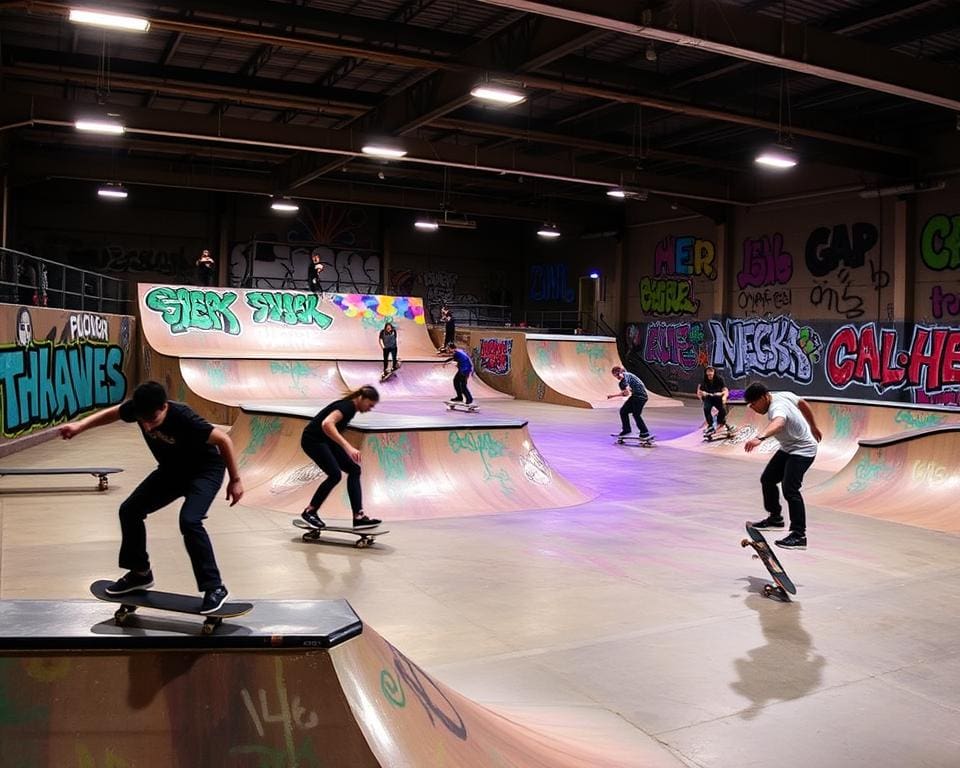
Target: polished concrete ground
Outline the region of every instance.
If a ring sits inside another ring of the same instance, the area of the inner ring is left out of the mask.
[[[482,703],[514,712],[549,706],[581,711],[585,722],[600,717],[648,734],[689,765],[717,768],[755,766],[959,766],[960,751],[960,540],[951,535],[815,508],[809,509],[809,550],[781,556],[800,591],[794,604],[779,604],[758,594],[767,572],[739,546],[743,520],[760,516],[759,465],[661,447],[651,449],[613,445],[617,414],[519,402],[483,404],[484,415],[528,419],[534,441],[556,470],[597,496],[594,502],[564,510],[472,517],[451,498],[451,519],[393,523],[375,549],[303,544],[286,515],[217,504],[208,521],[226,582],[235,598],[347,598],[364,621],[443,681]],[[116,574],[116,506],[152,465],[135,427],[115,424],[66,442],[51,442],[2,460],[13,466],[123,465],[107,493],[96,493],[94,478],[6,478],[0,483],[0,598],[86,598],[89,582]],[[159,588],[183,592],[195,589],[172,509],[159,512],[149,522],[151,553]],[[662,440],[688,432],[700,423],[700,412],[693,407],[647,411],[648,421]],[[389,522],[390,509],[368,509]],[[826,477],[811,471],[808,486]]]

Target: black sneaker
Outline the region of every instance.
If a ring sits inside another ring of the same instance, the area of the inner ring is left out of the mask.
[[[228,595],[228,591],[225,586],[221,585],[205,592],[200,611],[201,614],[210,614],[219,610],[226,601]]]
[[[805,536],[796,532],[792,531],[785,539],[775,541],[775,544],[783,548],[794,549],[807,549],[807,540]]]
[[[710,426],[702,433],[706,436],[712,435],[716,432],[716,428],[714,426]]]
[[[758,529],[768,529],[777,528],[781,529],[785,527],[785,523],[783,517],[778,517],[770,516],[765,519],[760,521],[751,523],[751,527]]]
[[[364,514],[358,517],[354,517],[353,522],[353,527],[356,529],[374,528],[380,525],[382,521],[378,519],[369,517]]]
[[[617,434],[619,435],[617,436],[622,437],[627,436],[631,434],[631,430],[627,429],[628,430],[623,430]]]
[[[316,513],[316,511],[304,510],[301,515],[301,518],[309,525],[315,528],[322,528],[327,527],[325,523]]]
[[[112,595],[120,595],[148,589],[154,585],[154,579],[151,570],[143,575],[137,573],[133,571],[130,571],[112,584],[105,588],[106,593]]]

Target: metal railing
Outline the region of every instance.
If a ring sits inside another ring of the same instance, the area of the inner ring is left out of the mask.
[[[511,307],[507,305],[468,303],[451,303],[446,305],[450,310],[458,326],[507,326],[511,324]],[[435,304],[428,308],[431,322],[440,324],[441,304]]]
[[[121,314],[129,314],[127,281],[115,278],[11,249],[0,248],[0,302],[4,303],[61,308],[72,310]]]

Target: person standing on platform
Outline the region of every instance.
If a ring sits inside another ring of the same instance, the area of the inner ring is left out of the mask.
[[[321,254],[315,250],[311,254],[311,259],[308,265],[307,281],[310,289],[313,293],[322,296],[323,290],[321,283],[321,276],[324,270],[324,265],[321,261]]]
[[[729,391],[724,381],[713,366],[709,366],[705,369],[703,379],[697,388],[697,396],[702,402],[705,424],[705,436],[712,435],[719,427],[724,427],[728,433],[732,431],[732,427],[726,422]],[[713,408],[717,410],[717,423],[715,428],[713,422]]]
[[[135,389],[130,400],[58,428],[62,439],[71,439],[81,432],[118,421],[136,422],[158,465],[121,504],[119,512],[122,535],[118,566],[129,571],[105,589],[108,594],[120,595],[153,587],[154,579],[146,546],[145,517],[181,497],[185,498],[179,516],[180,529],[199,590],[204,593],[200,614],[215,613],[227,599],[228,591],[222,581],[211,542],[202,522],[222,485],[225,469],[229,476],[226,497],[232,507],[243,497],[243,490],[231,438],[224,431],[214,427],[185,404],[169,401],[164,387],[156,381],[148,381]]]
[[[198,284],[203,287],[209,287],[216,285],[216,263],[208,249],[204,249],[196,262]]]
[[[769,423],[744,445],[745,451],[750,453],[769,437],[776,436],[781,448],[771,457],[761,476],[763,502],[768,518],[751,524],[757,529],[785,528],[778,484],[782,485],[783,496],[787,502],[790,521],[790,532],[786,538],[774,542],[780,547],[795,549],[807,549],[805,505],[800,492],[804,475],[815,459],[822,436],[809,405],[791,392],[771,392],[762,383],[753,383],[745,390],[744,398],[750,408],[759,414],[767,416]]]
[[[473,366],[470,356],[462,350],[458,349],[455,342],[451,342],[446,345],[447,351],[451,356],[443,363],[455,362],[457,366],[457,372],[452,380],[456,396],[447,402],[453,403],[462,402],[466,405],[472,404],[474,399],[468,388],[468,380],[473,371]]]
[[[441,307],[440,314],[440,320],[444,325],[444,339],[442,347],[437,351],[441,353],[447,353],[450,343],[455,343],[455,320],[452,312],[448,306],[444,303]]]
[[[642,411],[648,399],[648,395],[644,385],[638,377],[619,366],[614,366],[611,370],[612,375],[618,379],[620,392],[608,395],[608,399],[625,396],[626,400],[619,410],[622,427],[619,437],[631,434],[629,416],[632,414],[637,425],[639,437],[643,441],[652,437],[642,417]]]
[[[382,351],[383,361],[383,371],[382,378],[386,378],[388,374],[388,358],[392,358],[392,371],[395,372],[399,367],[397,355],[398,355],[398,333],[393,323],[388,321],[378,335],[378,340]]]
[[[381,398],[375,386],[366,385],[348,394],[342,399],[331,403],[318,412],[303,430],[301,441],[301,447],[308,457],[316,463],[326,476],[314,493],[308,506],[302,511],[301,518],[308,524],[317,528],[327,527],[325,523],[318,515],[318,511],[333,489],[340,482],[343,473],[347,473],[347,490],[355,529],[373,528],[380,524],[381,520],[369,517],[363,512],[361,481],[360,452],[344,438],[343,432],[357,413],[364,413],[373,409]]]

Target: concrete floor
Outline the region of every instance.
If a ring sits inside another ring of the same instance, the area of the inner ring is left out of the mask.
[[[484,415],[527,418],[536,444],[557,471],[596,496],[596,501],[568,509],[472,518],[450,498],[454,518],[389,524],[390,532],[374,550],[303,544],[285,514],[217,504],[208,522],[225,579],[235,599],[346,597],[362,619],[431,673],[473,699],[505,711],[559,706],[646,733],[689,765],[716,768],[758,766],[957,767],[960,754],[960,542],[955,536],[810,507],[807,552],[784,552],[782,562],[799,587],[795,603],[781,604],[759,595],[767,573],[740,545],[743,520],[761,517],[758,477],[763,466],[659,446],[652,449],[613,445],[617,414],[521,402],[483,404]],[[116,575],[117,505],[151,467],[150,457],[134,427],[115,424],[67,442],[49,442],[3,460],[13,466],[125,466],[106,493],[96,493],[93,477],[0,479],[0,598],[86,598],[91,580]],[[148,524],[157,588],[189,592],[195,589],[172,509],[158,512]],[[692,406],[646,411],[648,422],[662,440],[695,430],[702,416]],[[367,509],[390,522],[390,509]],[[808,487],[827,477],[811,471]]]

